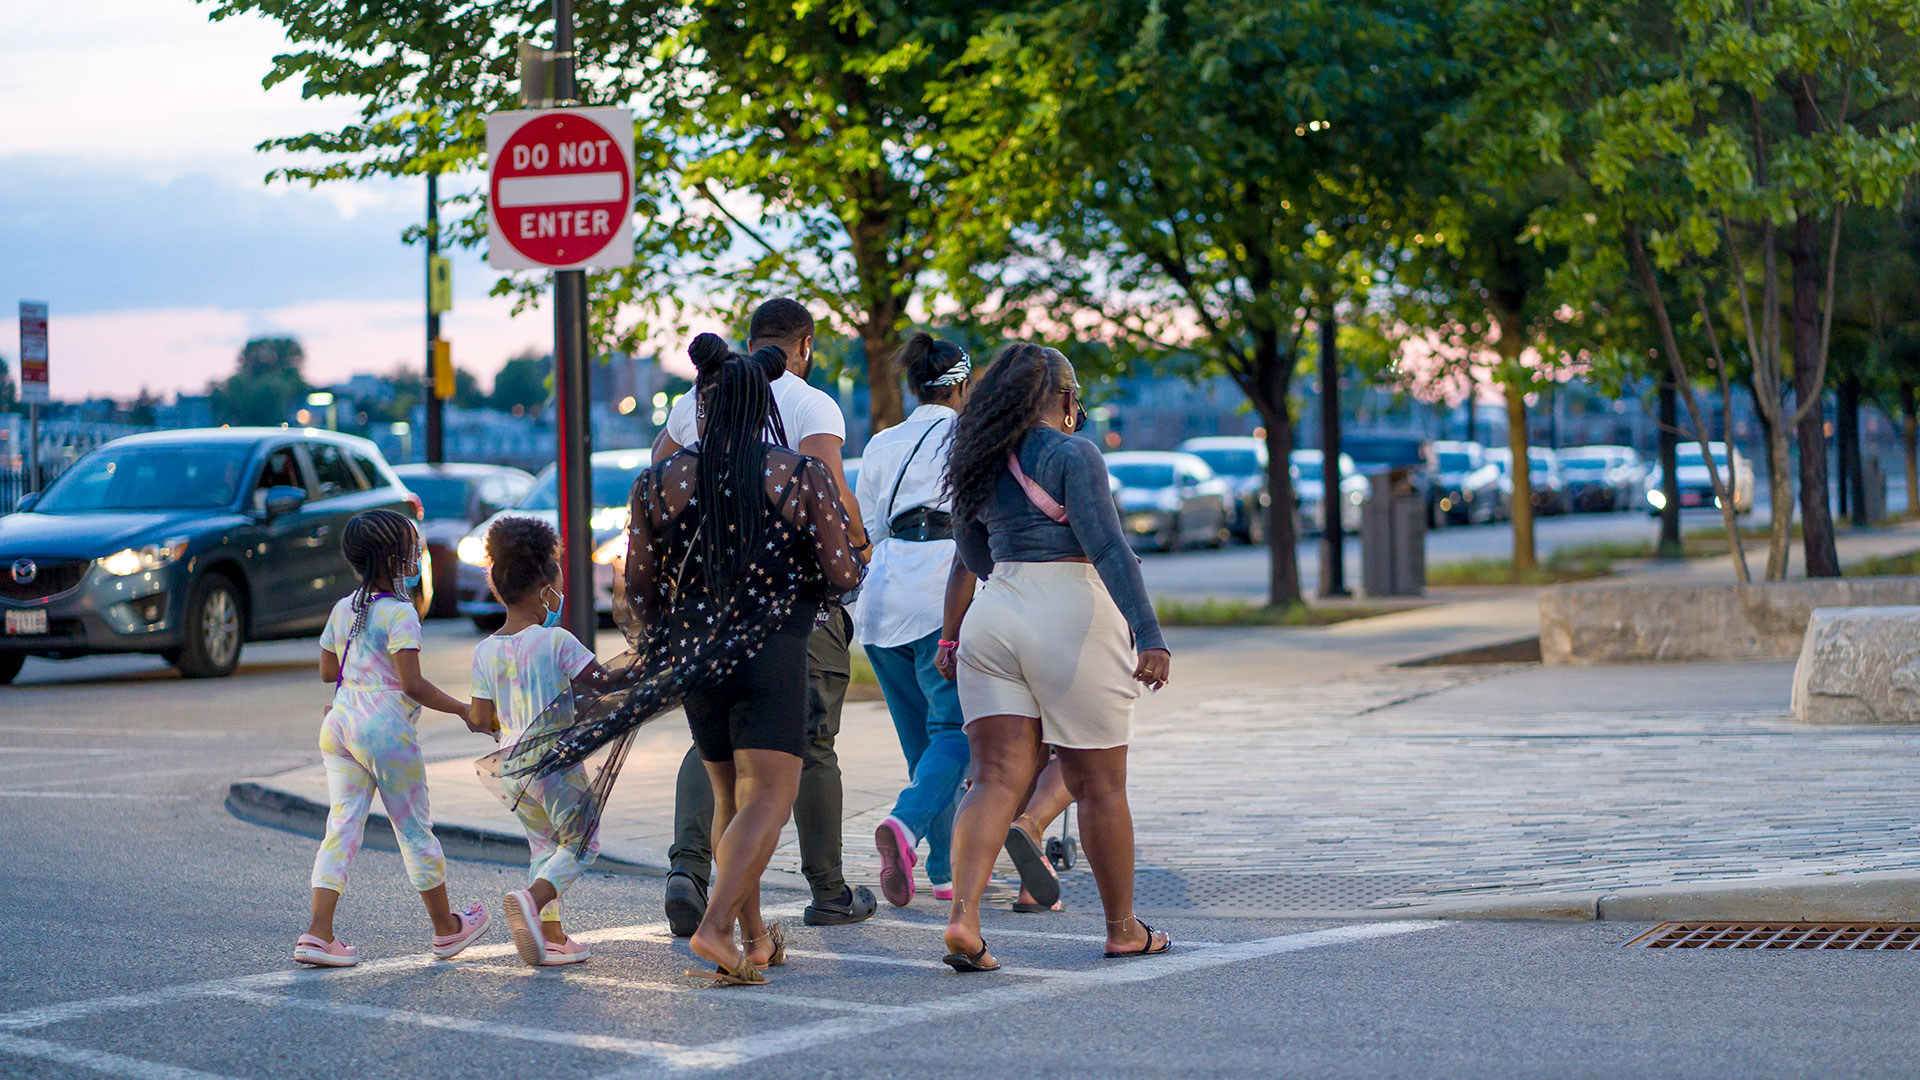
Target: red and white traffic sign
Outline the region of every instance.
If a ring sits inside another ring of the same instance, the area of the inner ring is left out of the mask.
[[[50,402],[48,331],[49,310],[47,303],[21,300],[19,304],[19,335],[20,379],[19,398],[23,403],[38,404]]]
[[[631,111],[618,107],[513,111],[491,114],[487,123],[489,174],[489,266],[502,269],[574,269],[622,267],[632,263],[633,140]]]

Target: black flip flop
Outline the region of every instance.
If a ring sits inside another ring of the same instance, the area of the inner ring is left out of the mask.
[[[1004,847],[1014,864],[1023,885],[1039,904],[1049,908],[1060,898],[1060,884],[1058,876],[1033,837],[1017,825],[1009,827]]]
[[[1143,948],[1136,950],[1106,951],[1103,956],[1108,959],[1127,958],[1164,954],[1170,950],[1172,943],[1171,934],[1167,935],[1164,941],[1159,948],[1153,948],[1155,930],[1143,921],[1137,920],[1147,935],[1147,943]]]
[[[983,936],[981,948],[977,952],[970,954],[955,951],[943,957],[943,962],[957,972],[965,973],[998,971],[1001,966],[997,961],[988,966],[981,963],[988,953],[988,948]]]
[[[1011,904],[1011,910],[1016,913],[1048,913],[1060,910],[1057,903],[1053,905],[1044,905],[1037,903],[1028,903],[1016,901]]]

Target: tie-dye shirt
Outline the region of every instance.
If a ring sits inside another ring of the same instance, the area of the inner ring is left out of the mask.
[[[421,626],[413,605],[389,596],[375,597],[368,612],[365,626],[348,641],[354,618],[352,597],[343,598],[335,605],[320,638],[320,646],[341,658],[342,680],[335,699],[338,706],[346,697],[399,696],[387,706],[396,706],[409,718],[418,711],[418,705],[406,697],[390,654],[407,649],[418,650],[421,646]],[[375,700],[361,705],[379,705]]]
[[[524,734],[542,712],[564,694],[571,701],[571,681],[596,659],[593,653],[570,632],[560,627],[531,626],[513,635],[492,634],[476,646],[474,653],[471,697],[493,701],[501,728],[501,742],[509,744]]]

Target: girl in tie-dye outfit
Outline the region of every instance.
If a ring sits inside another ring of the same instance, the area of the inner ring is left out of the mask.
[[[558,622],[562,606],[557,534],[541,520],[509,517],[496,522],[485,537],[491,588],[507,611],[504,626],[477,646],[473,658],[471,727],[511,745],[535,730],[559,730],[573,722],[573,682],[594,683],[606,676],[592,652]],[[531,966],[575,964],[589,958],[588,946],[565,935],[560,922],[559,899],[598,854],[598,833],[585,818],[588,782],[581,766],[533,777],[499,778],[496,757],[480,761],[481,774],[493,784],[523,825],[530,847],[529,887],[505,894],[504,911],[517,952]]]
[[[312,876],[312,916],[308,931],[296,941],[295,960],[315,966],[344,967],[357,964],[357,953],[334,936],[333,916],[377,789],[394,829],[410,881],[421,894],[433,923],[432,952],[444,959],[457,954],[484,932],[490,920],[483,904],[457,914],[450,910],[445,887],[445,859],[432,830],[422,758],[414,726],[422,706],[468,718],[469,706],[445,694],[419,673],[420,624],[407,590],[418,585],[422,543],[411,519],[383,508],[354,515],[343,529],[341,549],[360,579],[360,588],[336,604],[321,636],[321,676],[336,685],[336,693],[324,716],[320,746],[329,784],[331,810]]]

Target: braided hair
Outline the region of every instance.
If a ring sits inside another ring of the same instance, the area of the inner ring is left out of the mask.
[[[382,586],[404,601],[410,599],[404,579],[419,562],[419,534],[412,520],[394,510],[382,508],[362,512],[349,519],[342,532],[341,547],[343,555],[361,579],[352,599],[353,621],[350,634],[357,635],[365,628],[374,595]]]
[[[725,591],[744,574],[765,541],[766,515],[765,474],[769,438],[785,444],[785,431],[773,402],[771,384],[785,371],[786,353],[777,346],[765,346],[749,356],[732,351],[718,335],[699,334],[688,349],[696,367],[702,422],[695,486],[700,504],[699,527],[703,570],[710,590]]]
[[[967,354],[957,343],[936,338],[923,331],[914,334],[901,349],[896,358],[899,367],[906,372],[911,386],[917,398],[924,403],[943,403],[953,398],[964,381],[964,368],[960,374],[961,382],[941,384],[941,380],[969,361]]]
[[[534,590],[559,578],[561,573],[557,555],[559,541],[555,529],[544,520],[510,515],[497,521],[488,529],[485,539],[492,588],[503,604],[515,604]]]
[[[1027,342],[1014,342],[1001,350],[981,377],[955,428],[945,490],[951,499],[955,524],[976,521],[1001,475],[1005,474],[1007,457],[1016,451],[1027,431],[1036,426],[1047,408],[1056,407],[1058,394],[1074,383],[1072,364],[1058,350]]]

